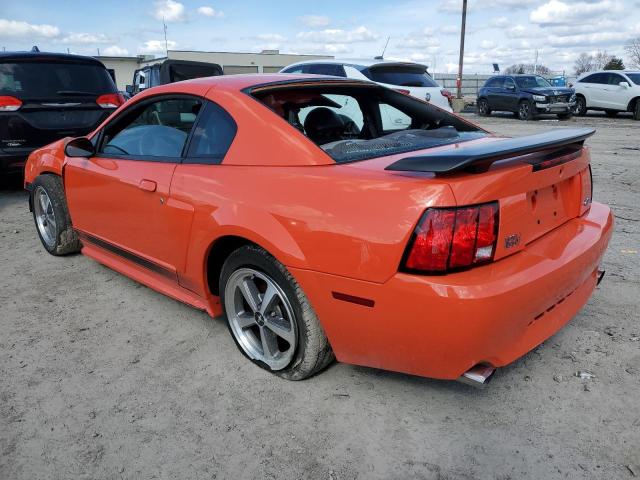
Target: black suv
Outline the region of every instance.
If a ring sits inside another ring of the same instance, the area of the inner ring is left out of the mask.
[[[67,136],[84,136],[94,129],[115,109],[125,101],[103,64],[94,58],[73,55],[35,52],[2,52],[0,56],[0,174],[22,172],[27,156],[35,149]]]
[[[488,116],[493,111],[506,111],[515,113],[520,120],[529,120],[540,114],[556,114],[562,120],[570,118],[575,106],[575,91],[570,88],[552,86],[546,79],[537,75],[502,75],[489,78],[478,93],[477,106],[477,113],[482,116]]]

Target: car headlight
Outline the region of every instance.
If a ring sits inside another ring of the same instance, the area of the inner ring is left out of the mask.
[[[576,93],[572,94],[570,98],[570,102],[572,103],[576,101],[576,94],[574,94]]]
[[[540,102],[544,102],[548,99],[545,96],[541,95],[533,95],[533,100],[536,101]]]

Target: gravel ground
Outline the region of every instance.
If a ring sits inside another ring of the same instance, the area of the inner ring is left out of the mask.
[[[625,479],[640,475],[640,382],[639,266],[640,123],[624,118],[591,117],[573,122],[542,121],[520,122],[509,116],[481,119],[467,115],[493,131],[517,136],[563,126],[585,124],[599,129],[591,140],[596,200],[610,204],[616,212],[616,230],[604,262],[607,276],[581,313],[561,332],[510,366],[499,370],[487,390],[337,363],[309,381],[292,383],[278,379],[250,364],[239,354],[222,321],[164,297],[82,256],[56,258],[46,254],[37,237],[23,192],[5,187],[0,192],[0,479],[196,478],[425,479]],[[578,379],[576,372],[591,372],[594,379]]]

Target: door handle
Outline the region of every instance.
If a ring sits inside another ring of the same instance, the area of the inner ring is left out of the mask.
[[[150,192],[155,192],[157,187],[157,183],[155,181],[143,179],[144,180],[141,180],[138,187],[142,190]]]

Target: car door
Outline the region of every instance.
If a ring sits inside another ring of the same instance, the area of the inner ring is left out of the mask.
[[[587,103],[588,107],[601,108],[609,108],[606,98],[607,94],[606,88],[608,87],[608,73],[598,73],[590,76],[585,80],[588,80],[587,86],[588,90]]]
[[[181,161],[184,149],[203,102],[198,97],[182,96],[157,97],[139,102],[124,111],[98,134],[96,141],[97,154],[89,158],[68,158],[64,172],[65,187],[71,217],[84,243],[88,242],[176,281],[176,271],[183,267],[192,214],[192,210],[170,198],[170,185],[175,168]]]
[[[501,97],[504,84],[504,77],[494,77],[488,81],[485,88],[487,89],[487,98],[489,105],[490,109],[498,111],[502,110],[502,99]]]
[[[518,109],[518,100],[517,87],[515,82],[512,77],[506,77],[504,83],[503,87],[502,100],[503,109],[507,111],[516,112]]]
[[[603,85],[603,104],[613,110],[626,110],[630,98],[628,98],[628,87],[619,86],[621,82],[628,82],[628,80],[619,74],[610,72],[606,74],[607,76],[607,85]]]

